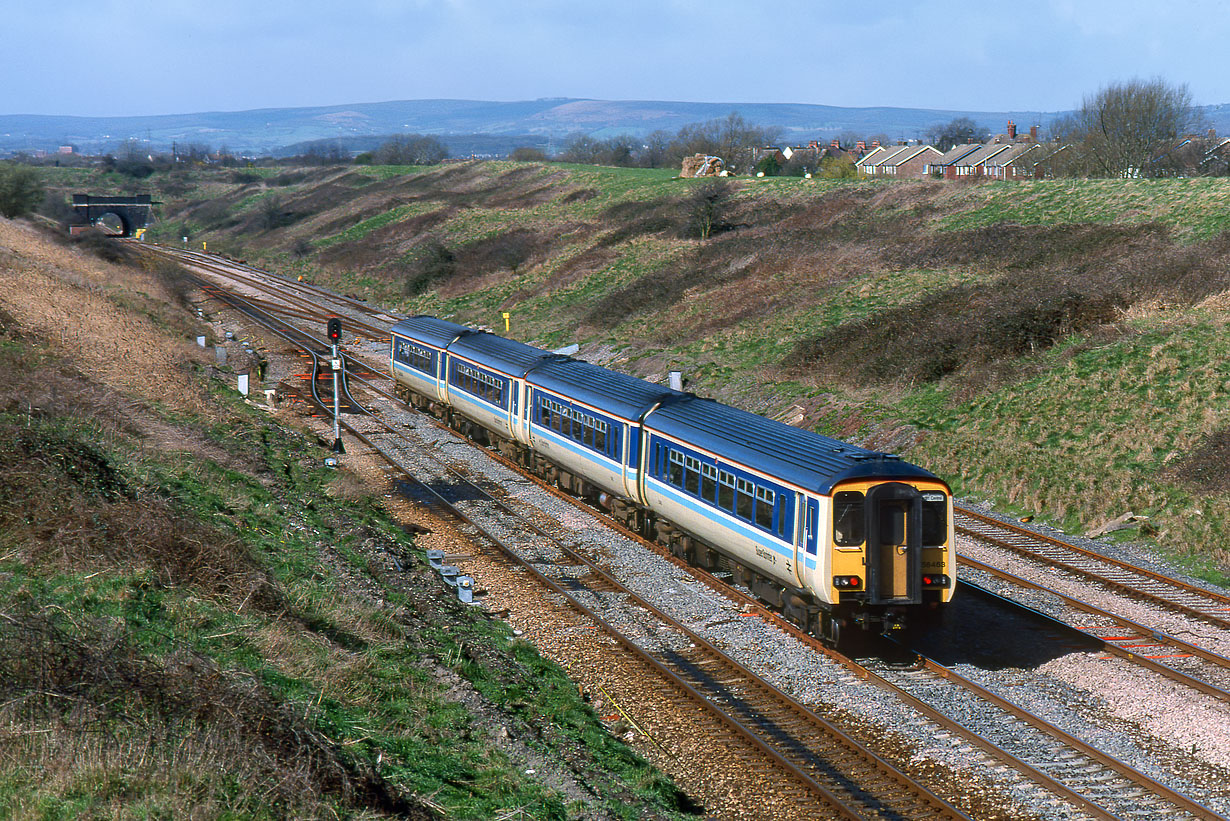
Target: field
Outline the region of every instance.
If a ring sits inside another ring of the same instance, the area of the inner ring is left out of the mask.
[[[181,238],[410,313],[431,313],[502,332],[505,311],[514,337],[551,348],[577,341],[588,359],[653,380],[682,369],[690,390],[865,444],[900,452],[949,478],[958,492],[1083,533],[1129,510],[1143,523],[1118,537],[1146,541],[1205,575],[1225,581],[1230,573],[1230,486],[1221,457],[1230,438],[1226,321],[1230,287],[1230,181],[1222,179],[966,183],[741,179],[720,190],[663,171],[478,161],[432,168],[351,168],[251,173],[198,171],[150,178],[164,206],[153,237],[178,244]],[[700,239],[695,222],[706,202],[717,219],[712,235]]]

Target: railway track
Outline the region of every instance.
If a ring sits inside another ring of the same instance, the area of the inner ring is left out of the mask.
[[[576,535],[554,526],[542,526],[494,495],[486,483],[466,476],[417,443],[408,442],[400,432],[372,417],[352,426],[352,432],[403,473],[403,482],[414,484],[418,497],[434,499],[434,507],[448,512],[470,525],[491,545],[604,631],[691,704],[701,706],[718,725],[714,741],[748,745],[796,783],[797,801],[824,801],[829,813],[848,818],[964,818],[968,817],[828,722],[733,659],[668,612],[631,590],[592,558],[569,543]]]
[[[1180,817],[1215,818],[1220,816],[1159,783],[1102,754],[1077,739],[1064,739],[1039,718],[1013,712],[1017,709],[990,693],[977,693],[977,685],[963,685],[984,711],[990,703],[1013,717],[1002,720],[1006,742],[1001,744],[962,727],[928,705],[928,696],[957,682],[954,673],[930,661],[910,672],[892,668],[873,669],[847,660],[847,665],[859,675],[893,691],[937,724],[939,733],[960,735],[1002,764],[1007,764],[1091,818]],[[753,703],[748,695],[730,690],[737,674],[713,657],[692,654],[705,640],[679,632],[688,638],[687,654],[677,648],[648,664],[679,690],[706,695],[706,709],[712,710],[725,703],[744,706]],[[774,744],[794,751],[795,758],[784,767],[808,774],[809,767],[816,771],[818,761],[835,753],[810,749],[787,731],[795,722],[777,706],[764,705],[751,712],[729,713],[720,722],[731,732],[760,728],[760,743],[770,748]],[[567,556],[563,564],[555,557],[543,563],[543,568],[529,567],[533,573],[560,567],[586,567],[583,574],[567,574],[553,580],[544,572],[573,609],[619,597],[629,598],[630,591],[622,590],[615,581],[603,580],[597,568],[579,556]],[[1166,578],[1112,560],[1105,563],[1117,567],[1108,585],[1133,590],[1134,579],[1147,578],[1151,587],[1143,595],[1167,601],[1188,597],[1196,601],[1178,601],[1216,626],[1217,606],[1188,591],[1181,598],[1165,586]],[[965,535],[1002,540],[1018,555],[1030,555],[1021,535],[1004,535],[1002,523],[962,509],[958,526]],[[1095,572],[1088,567],[1106,559],[1089,551],[1079,561],[1063,549],[1073,547],[1051,539],[1055,544],[1044,552],[1049,562],[1051,554],[1060,568],[1081,567],[1086,574]],[[835,807],[851,799],[850,787],[840,776],[833,785],[800,783]],[[874,797],[871,804],[852,811],[876,817],[892,817],[898,810]],[[1024,747],[1042,751],[1039,757],[1019,756],[1009,751],[1013,742],[1026,738],[1033,740]],[[940,808],[913,809],[908,812],[926,812],[921,816],[907,815],[898,817],[952,817],[929,814],[956,810]],[[303,307],[300,318],[314,319],[320,316]],[[653,618],[661,622],[666,613],[649,609]],[[625,636],[618,641],[632,645],[637,646],[634,640]],[[756,721],[757,713],[771,717],[764,723]],[[789,696],[767,684],[780,697],[790,700]],[[488,537],[495,543],[501,539],[497,531]],[[273,311],[277,304],[271,303],[259,306]],[[372,447],[384,434],[375,433]],[[657,666],[667,667],[671,675],[666,675]],[[976,560],[963,557],[972,568]],[[596,619],[601,619],[596,611],[587,610]],[[870,774],[868,784],[878,783]],[[1138,655],[1124,649],[1126,656]],[[879,812],[887,812],[888,816],[875,816]],[[1127,626],[1120,620],[1119,629]]]
[[[1045,562],[1050,566],[1081,577],[1086,580],[1158,606],[1205,622],[1221,629],[1230,629],[1230,597],[1213,591],[1136,566],[1037,532],[981,514],[968,508],[958,507],[954,515],[954,525],[958,532],[1024,558]]]
[[[802,805],[822,801],[825,808],[819,817],[871,818],[969,818],[834,726],[727,655],[678,620],[636,594],[560,537],[494,497],[484,482],[468,478],[368,410],[346,422],[350,435],[363,441],[402,474],[401,482],[418,488],[417,495],[468,524],[487,543],[530,572],[542,584],[591,621],[692,704],[702,707],[717,726],[714,739],[746,745],[782,774]],[[288,328],[246,299],[233,296],[226,297],[249,317],[293,345],[301,346],[321,370],[326,354],[310,334]],[[644,645],[643,636],[660,633],[664,624],[676,633],[670,641],[652,648]],[[317,391],[317,379],[311,379],[312,397],[324,410],[332,398]]]

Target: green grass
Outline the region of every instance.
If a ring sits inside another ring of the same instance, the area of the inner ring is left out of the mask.
[[[1190,242],[1208,238],[1230,229],[1230,181],[1225,178],[1196,178],[1189,179],[1093,180],[1052,180],[990,183],[974,187],[958,195],[964,207],[958,213],[943,217],[937,222],[940,230],[959,230],[1009,222],[1031,225],[1051,225],[1065,223],[1141,224],[1156,222],[1171,227],[1178,238]]]

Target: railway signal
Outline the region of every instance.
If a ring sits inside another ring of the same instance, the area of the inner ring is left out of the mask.
[[[333,397],[334,433],[335,437],[332,449],[334,453],[345,453],[344,447],[340,438],[339,414],[340,408],[339,377],[342,363],[339,357],[338,346],[341,339],[341,323],[339,318],[334,317],[329,319],[327,323],[327,334],[332,347],[331,363],[333,372]]]

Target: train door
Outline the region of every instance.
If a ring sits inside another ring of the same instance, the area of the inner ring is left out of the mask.
[[[800,585],[807,587],[807,579],[813,579],[812,589],[817,589],[815,579],[819,577],[820,571],[818,551],[819,500],[800,494],[797,508],[799,512],[796,531],[800,535],[796,538],[795,573]]]
[[[520,386],[516,378],[508,377],[505,383],[505,390],[508,396],[508,433],[511,439],[516,440],[520,424],[519,412]]]
[[[864,514],[866,541],[867,589],[870,603],[889,604],[921,603],[922,495],[914,488],[903,483],[889,482],[870,488],[866,494]]]
[[[449,386],[448,382],[449,362],[449,355],[447,351],[442,351],[438,357],[437,392],[437,399],[445,403],[449,403]]]

